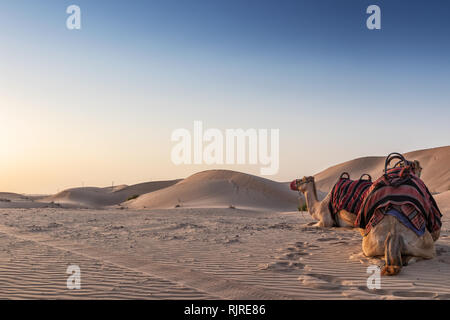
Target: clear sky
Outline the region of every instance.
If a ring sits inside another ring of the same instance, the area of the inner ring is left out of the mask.
[[[220,167],[203,165],[174,165],[170,158],[172,131],[178,128],[193,129],[193,120],[201,120],[206,128],[280,128],[280,171],[272,179],[286,181],[300,176],[313,174],[332,165],[361,156],[386,154],[393,151],[402,152],[450,144],[450,2],[446,1],[284,0],[163,0],[157,1],[15,0],[0,2],[0,191],[28,193],[49,193],[83,184],[101,186],[185,177],[195,172]],[[380,5],[382,14],[382,30],[371,31],[366,28],[366,8],[372,4]],[[82,30],[66,29],[66,8],[72,4],[80,5]],[[258,174],[260,166],[236,165],[223,168]]]

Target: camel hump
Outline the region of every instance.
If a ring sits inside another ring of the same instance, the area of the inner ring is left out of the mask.
[[[381,273],[382,275],[386,275],[390,276],[398,274],[401,270],[402,266],[402,256],[401,254],[403,246],[403,237],[399,234],[393,234],[389,232],[388,236],[386,237],[385,244],[385,260],[386,264],[383,269]]]

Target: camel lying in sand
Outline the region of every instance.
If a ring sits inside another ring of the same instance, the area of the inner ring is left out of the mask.
[[[314,226],[321,227],[331,227],[335,226],[340,227],[353,227],[356,219],[356,213],[352,213],[345,210],[341,210],[334,215],[334,219],[329,209],[329,205],[332,197],[332,191],[329,192],[325,198],[321,201],[318,200],[316,187],[314,177],[310,176],[308,177],[303,177],[302,179],[296,180],[296,184],[295,189],[304,194],[308,211],[313,218],[318,221]],[[416,176],[420,177],[422,169],[418,160],[411,161],[413,171]],[[291,183],[291,189],[294,189],[294,188]]]
[[[436,254],[434,242],[439,238],[440,232],[442,215],[426,185],[418,177],[416,168],[421,168],[417,163],[406,161],[402,155],[394,153],[387,157],[385,167],[385,174],[376,181],[368,191],[356,220],[355,225],[361,228],[360,231],[363,236],[362,247],[363,252],[367,257],[385,256],[385,265],[382,270],[382,275],[395,275],[399,273],[403,266],[414,261],[433,258]],[[404,164],[387,169],[391,159],[400,159]]]
[[[307,209],[310,214],[317,222],[314,226],[321,227],[331,227],[335,226],[344,227],[353,227],[356,217],[352,214],[344,210],[342,210],[336,214],[336,222],[329,209],[329,205],[331,198],[331,190],[322,201],[318,201],[314,177],[310,176],[311,177],[303,177],[302,179],[296,180],[296,188],[302,193],[303,193],[306,201]]]

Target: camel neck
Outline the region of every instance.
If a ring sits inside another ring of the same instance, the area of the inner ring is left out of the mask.
[[[307,206],[308,206],[308,210],[311,214],[315,211],[318,200],[316,196],[316,193],[314,189],[315,188],[313,184],[312,186],[307,189],[305,193],[305,197]]]

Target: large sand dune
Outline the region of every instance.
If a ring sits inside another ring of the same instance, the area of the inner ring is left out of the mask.
[[[449,190],[450,186],[450,146],[428,149],[410,152],[403,155],[409,160],[419,160],[423,169],[421,177],[427,185],[431,192],[439,193]],[[317,187],[321,192],[329,192],[332,187],[336,182],[342,172],[349,172],[352,179],[358,179],[364,173],[370,174],[374,180],[383,175],[385,157],[364,157],[342,163],[331,167],[315,175]]]
[[[243,173],[226,170],[209,170],[195,174],[168,188],[144,195],[135,200],[126,203],[125,205],[131,208],[138,209],[149,208],[153,209],[160,208],[174,208],[175,206],[188,207],[227,207],[232,206],[240,208],[246,208],[276,210],[296,210],[298,203],[298,198],[297,194],[289,190],[286,184]]]
[[[75,188],[65,190],[55,195],[41,199],[42,202],[52,202],[60,204],[69,204],[90,207],[101,207],[115,205],[122,203],[131,197],[137,196],[168,187],[180,181],[181,180],[171,180],[167,181],[160,181],[143,183],[130,186],[123,185],[121,186],[102,188],[91,187]]]
[[[290,190],[287,183],[281,183],[247,174],[228,170],[209,170],[192,175],[183,181],[178,180],[151,182],[128,186],[124,185],[111,188],[98,188],[90,187],[69,189],[52,196],[40,200],[41,202],[83,206],[88,207],[102,207],[115,205],[125,202],[124,206],[135,209],[173,208],[177,206],[184,207],[227,207],[231,206],[244,208],[278,210],[295,210],[304,200]],[[449,190],[450,184],[450,146],[416,151],[405,154],[406,158],[412,160],[419,160],[423,168],[422,178],[432,192],[437,193]],[[348,161],[329,168],[315,175],[319,199],[322,199],[335,183],[342,172],[349,172],[353,179],[357,179],[364,173],[369,173],[375,180],[383,173],[385,157],[379,157],[369,156]],[[140,198],[126,202],[132,196],[138,196]]]
[[[238,172],[223,170],[208,170],[194,175],[171,187],[148,194],[127,203],[126,206],[136,209],[174,208],[175,206],[188,207],[227,207],[231,205],[240,207],[249,208],[284,210],[295,210],[299,202],[303,202],[298,195],[289,190],[288,184],[277,182]],[[450,147],[436,148],[416,151],[405,154],[406,158],[412,160],[419,160],[423,168],[422,178],[433,193],[448,191],[450,178]],[[315,176],[317,182],[318,196],[321,200],[336,182],[341,173],[345,171],[350,173],[353,179],[357,179],[364,173],[369,173],[374,180],[383,173],[385,157],[365,157],[346,162],[332,167],[321,172]]]

